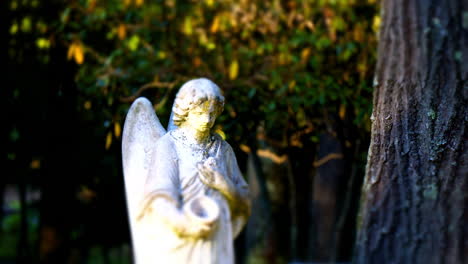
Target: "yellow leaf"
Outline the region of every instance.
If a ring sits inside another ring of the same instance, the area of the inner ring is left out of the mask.
[[[372,27],[372,28],[374,32],[378,32],[380,27],[381,21],[381,17],[379,16],[375,16],[373,20]]]
[[[10,34],[16,34],[18,30],[18,24],[14,23],[10,28]]]
[[[304,64],[306,63],[308,58],[309,58],[311,52],[311,48],[304,48],[301,53],[301,63]]]
[[[212,7],[214,4],[214,0],[207,0],[205,1],[208,7]]]
[[[130,0],[124,0],[124,6],[127,7],[131,4],[132,1]]]
[[[157,58],[160,59],[165,59],[167,55],[166,52],[162,51],[158,51],[157,54]]]
[[[140,39],[138,35],[134,35],[131,37],[130,38],[127,43],[128,48],[132,51],[134,51],[138,49],[140,43]]]
[[[76,44],[75,49],[75,60],[77,64],[82,64],[84,60],[84,53],[83,46],[79,44]]]
[[[241,150],[246,153],[250,153],[251,151],[250,147],[246,145],[242,144],[241,143],[240,148]]]
[[[50,41],[48,39],[44,38],[39,38],[36,40],[36,44],[39,49],[45,49],[50,48]]]
[[[217,32],[219,28],[219,23],[220,25],[219,21],[219,19],[220,21],[219,16],[216,16],[211,26],[210,31],[211,33],[215,33]]]
[[[289,91],[293,91],[293,89],[294,89],[296,85],[296,81],[294,80],[292,80],[289,84],[288,86],[289,90]]]
[[[183,30],[183,32],[187,35],[192,35],[193,31],[191,18],[190,17],[186,17],[184,21]]]
[[[209,42],[206,46],[208,50],[212,50],[216,48],[216,44],[213,42]]]
[[[123,40],[126,36],[126,28],[125,24],[120,24],[117,29],[117,34],[120,40]]]
[[[238,75],[239,67],[238,61],[237,60],[233,60],[229,68],[229,78],[232,80],[236,79]]]
[[[117,138],[119,138],[121,134],[121,127],[119,123],[117,122],[115,122],[114,125],[114,133]]]
[[[341,104],[339,110],[339,115],[340,119],[344,120],[346,112],[346,108],[344,104]]]
[[[72,43],[69,47],[67,54],[67,59],[69,60],[73,58],[75,50],[75,43]]]
[[[107,151],[110,147],[112,143],[112,133],[110,132],[109,131],[106,137],[106,141],[105,148]]]
[[[145,0],[135,0],[136,7],[137,5],[138,7],[142,5],[143,5],[144,1]]]
[[[92,105],[93,104],[89,101],[86,101],[84,104],[84,108],[87,110],[91,109]]]
[[[32,21],[30,17],[28,16],[27,16],[22,19],[20,29],[24,32],[30,32],[32,28]]]

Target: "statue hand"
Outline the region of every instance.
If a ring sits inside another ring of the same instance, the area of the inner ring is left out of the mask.
[[[176,207],[173,202],[166,199],[161,198],[157,198],[152,202],[152,207],[149,211],[154,211],[156,216],[157,214],[165,224],[173,230],[177,235],[181,237],[200,238],[206,237],[212,233],[216,226],[216,221],[210,222],[197,221],[192,217],[187,212]]]
[[[217,190],[223,192],[229,191],[230,187],[228,180],[219,170],[214,163],[214,159],[210,158],[203,163],[198,163],[197,168],[200,173],[200,180],[205,184],[212,188]]]
[[[215,229],[216,223],[210,223],[212,224],[206,223],[196,222],[185,214],[181,214],[181,218],[175,223],[175,230],[178,235],[182,237],[188,237],[197,239],[200,238],[205,238],[209,236],[213,231]]]

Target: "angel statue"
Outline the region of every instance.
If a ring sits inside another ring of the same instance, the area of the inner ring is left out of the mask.
[[[126,194],[135,260],[136,264],[176,263],[234,264],[233,240],[243,228],[250,213],[250,202],[248,194],[248,187],[242,176],[233,151],[229,144],[211,130],[218,115],[224,110],[224,99],[218,86],[207,78],[190,80],[181,87],[175,98],[167,131],[161,125],[150,102],[146,98],[140,97],[132,104],[125,121],[122,144],[123,164]]]

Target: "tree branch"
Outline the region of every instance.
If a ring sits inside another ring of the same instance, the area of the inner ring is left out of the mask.
[[[133,95],[126,97],[120,97],[119,100],[120,102],[127,103],[132,102],[136,99],[145,91],[149,89],[160,88],[166,88],[171,89],[180,81],[178,80],[171,82],[164,82],[154,81],[146,84],[140,87]]]

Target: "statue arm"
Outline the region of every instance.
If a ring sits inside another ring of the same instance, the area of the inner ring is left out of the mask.
[[[233,238],[237,237],[240,232],[246,223],[249,216],[251,212],[251,202],[248,185],[244,179],[237,163],[237,160],[233,151],[229,145],[226,155],[228,160],[228,165],[229,177],[234,186],[236,196],[234,204],[231,208],[232,212],[232,216]]]
[[[174,146],[166,138],[162,138],[156,145],[155,154],[145,185],[145,194],[138,220],[142,220],[145,218],[150,221],[155,217],[159,219],[164,224],[180,237],[200,237],[206,235],[211,230],[211,226],[200,225],[196,226],[191,224],[190,220],[181,209],[179,189],[180,183],[179,184],[177,157],[174,150]]]
[[[248,186],[243,178],[234,155],[230,157],[234,160],[230,160],[229,173],[225,179],[226,184],[225,188],[220,188],[219,190],[227,199],[231,209],[232,217],[240,216],[244,216],[246,219],[250,214],[250,203]]]
[[[226,199],[229,205],[231,213],[231,220],[234,239],[241,231],[250,215],[251,205],[248,186],[243,177],[238,166],[235,155],[231,147],[225,142],[223,142],[224,148],[223,154],[224,156],[222,160],[226,163],[226,169],[225,173],[211,169],[210,166],[201,165],[199,168],[200,171],[205,171],[205,175],[212,174],[211,180],[207,179],[202,172],[202,180],[206,183],[219,191]]]
[[[221,148],[222,155],[219,160],[225,164],[216,164],[215,158],[209,158],[204,162],[197,163],[197,168],[200,173],[200,180],[208,186],[219,191],[226,199],[229,205],[231,213],[231,216],[243,216],[248,217],[250,213],[250,203],[248,187],[242,176],[232,149],[226,142],[223,142]]]

